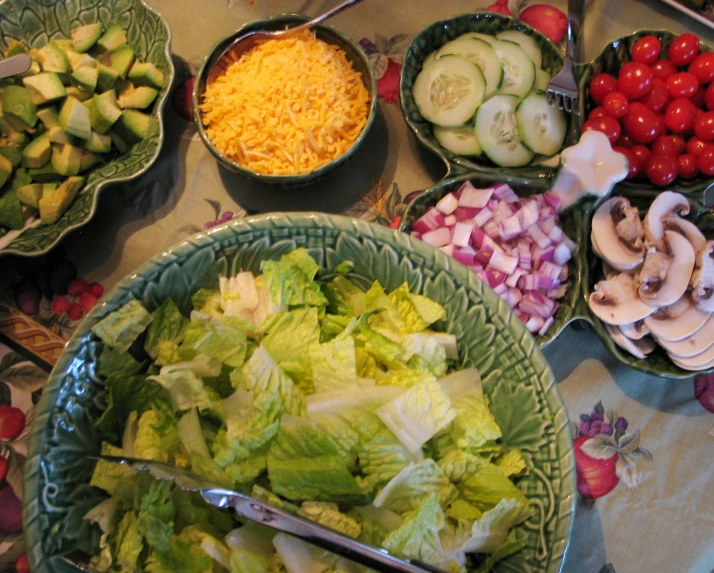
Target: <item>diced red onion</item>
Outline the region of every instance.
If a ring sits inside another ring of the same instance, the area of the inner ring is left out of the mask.
[[[476,227],[483,227],[488,221],[492,219],[493,215],[493,211],[488,208],[484,208],[473,218],[473,222]]]
[[[454,259],[463,264],[467,266],[472,266],[474,262],[475,258],[475,254],[473,251],[469,251],[465,250],[454,250],[452,255]]]
[[[546,192],[543,194],[543,198],[547,204],[551,207],[557,212],[558,212],[560,206],[561,200],[559,196],[551,192]]]
[[[553,262],[560,265],[565,265],[572,256],[570,251],[567,245],[563,242],[555,247],[553,258]]]
[[[436,207],[439,211],[445,215],[449,215],[455,211],[459,204],[459,200],[450,192],[437,202]]]
[[[457,219],[455,215],[449,215],[444,218],[444,224],[447,226],[453,226],[457,223]]]
[[[469,183],[470,188],[465,188],[462,186],[461,191],[461,195],[459,199],[459,205],[463,207],[482,208],[486,206],[490,200],[494,189],[476,189]]]
[[[492,268],[508,275],[513,274],[518,264],[518,259],[495,251],[493,254],[488,264]]]
[[[452,256],[454,252],[454,245],[452,244],[448,244],[438,248],[440,249],[440,250],[449,256]]]
[[[527,274],[525,270],[519,267],[515,269],[515,270],[505,281],[508,286],[513,288],[517,287],[520,277]]]
[[[433,246],[437,247],[441,247],[446,245],[450,243],[451,237],[451,233],[449,229],[445,227],[441,227],[431,231],[426,232],[422,234],[422,240],[427,243]]]
[[[458,222],[455,225],[452,239],[452,243],[457,246],[462,247],[468,246],[471,235],[473,229],[473,225],[468,223]]]

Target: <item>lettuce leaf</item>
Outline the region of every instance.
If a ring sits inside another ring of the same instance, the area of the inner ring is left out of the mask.
[[[353,518],[340,512],[337,504],[329,502],[305,501],[301,506],[298,512],[299,515],[352,538],[358,538],[361,533],[361,525]]]
[[[388,551],[407,559],[418,559],[427,563],[436,565],[443,561],[444,555],[439,533],[444,525],[444,516],[436,494],[432,493],[425,498],[416,510],[408,514],[402,525],[387,535],[382,544]]]
[[[400,513],[405,513],[416,509],[431,493],[436,495],[440,505],[447,506],[457,495],[457,491],[433,459],[427,459],[416,463],[410,463],[391,480],[379,493],[373,502],[375,506],[385,508]]]
[[[357,376],[354,339],[350,337],[340,339],[339,338],[323,344],[315,344],[310,349],[310,361],[312,369],[312,378],[316,392],[320,392],[357,385]]]
[[[138,514],[136,524],[137,531],[146,541],[148,545],[160,553],[168,553],[172,548],[172,538],[174,531],[175,508],[172,495],[173,489],[173,482],[157,480],[152,483],[148,493],[141,499],[141,508]]]
[[[170,342],[176,344],[180,343],[183,337],[184,332],[189,323],[188,319],[182,315],[176,304],[171,299],[167,299],[163,304],[152,313],[152,320],[147,332],[144,348],[149,355],[155,360],[159,354],[159,342]]]
[[[92,332],[108,345],[125,353],[133,343],[152,321],[152,316],[136,299],[132,299],[117,310],[109,314],[92,327]]]
[[[313,280],[319,267],[311,258],[305,249],[300,248],[282,257],[280,261],[264,261],[261,266],[267,286],[270,291],[274,305],[297,306],[303,305],[314,306],[322,306],[327,304],[327,299],[321,291],[318,283]]]

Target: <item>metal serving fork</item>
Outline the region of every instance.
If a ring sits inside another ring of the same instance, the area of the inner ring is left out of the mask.
[[[579,114],[578,103],[578,85],[575,79],[573,68],[576,48],[582,23],[583,15],[584,0],[568,0],[568,22],[566,52],[562,69],[548,84],[546,94],[548,102],[556,107],[569,113]]]

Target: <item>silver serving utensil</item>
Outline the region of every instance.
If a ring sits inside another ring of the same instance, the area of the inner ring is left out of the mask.
[[[129,465],[138,470],[147,470],[156,479],[174,481],[175,485],[183,490],[199,492],[206,502],[220,508],[232,508],[242,517],[278,531],[287,533],[319,547],[383,573],[442,573],[444,572],[418,560],[405,561],[391,555],[385,550],[358,541],[313,522],[241,493],[229,490],[183,469],[163,463],[130,458],[100,455],[91,458]]]
[[[211,83],[226,71],[230,65],[239,59],[245,53],[261,42],[272,39],[283,38],[303,31],[339,13],[363,0],[347,0],[324,13],[304,23],[290,29],[273,31],[261,30],[249,32],[235,39],[221,54],[216,60],[207,77],[207,84]]]
[[[32,61],[29,55],[25,54],[18,54],[0,61],[0,78],[4,78],[24,73],[30,69]]]
[[[573,67],[575,53],[583,18],[584,0],[568,0],[568,22],[566,51],[562,70],[548,82],[546,94],[548,102],[559,109],[579,116],[578,101],[578,85],[575,79]]]

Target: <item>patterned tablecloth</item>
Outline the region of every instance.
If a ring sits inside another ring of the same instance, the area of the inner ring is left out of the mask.
[[[165,116],[166,141],[157,163],[143,178],[104,191],[93,222],[69,236],[53,254],[40,260],[1,259],[0,290],[8,301],[28,282],[75,273],[92,286],[79,281],[73,294],[53,301],[44,296],[34,317],[43,327],[29,330],[21,315],[14,315],[0,304],[0,326],[28,346],[33,345],[50,364],[62,348],[44,329],[67,338],[95,297],[149,257],[217,219],[243,216],[247,212],[314,210],[348,214],[387,225],[404,211],[407,194],[425,188],[445,175],[444,165],[421,148],[405,125],[396,99],[402,54],[415,34],[433,20],[488,7],[488,0],[450,0],[446,2],[368,0],[330,22],[362,43],[377,71],[380,101],[374,128],[352,161],[343,169],[312,188],[290,192],[254,184],[219,168],[198,138],[194,126],[181,115],[185,101],[184,81],[195,73],[213,42],[248,21],[283,12],[317,13],[335,3],[326,1],[226,0],[150,0],[167,18],[173,31],[173,51],[177,72],[174,99]],[[634,572],[648,571],[710,573],[714,566],[714,379],[666,381],[630,370],[611,359],[591,330],[570,326],[544,352],[552,366],[580,444],[587,437],[596,437],[601,460],[578,452],[578,470],[596,477],[598,499],[579,499],[571,544],[564,565],[565,573]],[[714,31],[655,0],[590,0],[586,14],[581,58],[589,61],[606,42],[641,28],[665,28],[680,32],[689,30],[714,44]],[[8,461],[8,474],[0,484],[0,572],[10,571],[24,551],[19,508],[27,429],[11,441],[0,441],[0,452]],[[9,405],[23,412],[28,427],[48,373],[21,355],[0,343],[0,407]],[[539,0],[498,0],[494,8],[517,12]],[[545,17],[540,25],[558,27],[557,20]],[[550,0],[551,4],[566,10],[565,0]],[[24,421],[11,419],[20,429]]]

